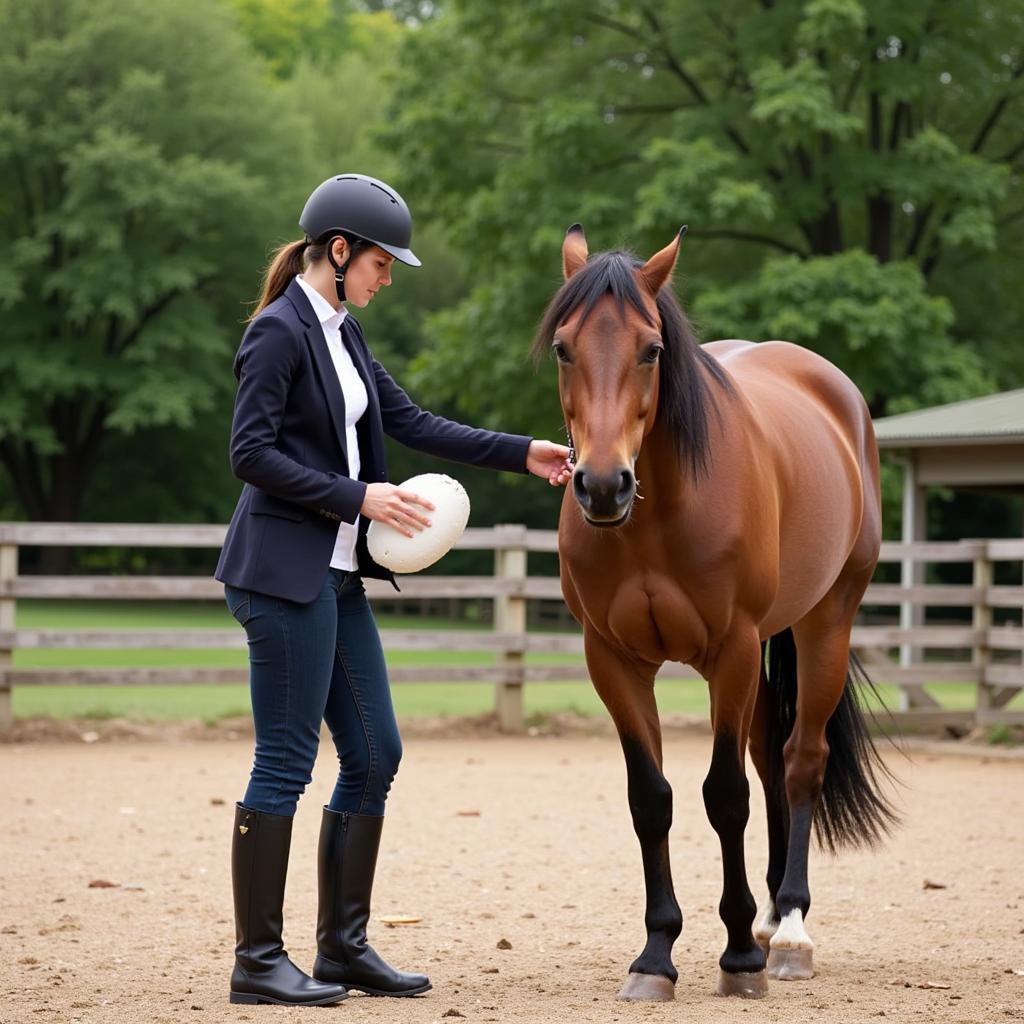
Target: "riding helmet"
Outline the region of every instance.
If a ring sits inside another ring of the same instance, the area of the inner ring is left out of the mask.
[[[333,234],[344,233],[354,235],[373,243],[407,265],[418,267],[422,263],[410,249],[412,221],[408,207],[398,192],[384,182],[361,174],[350,173],[330,177],[318,186],[308,198],[299,220],[299,225],[311,241],[318,242]]]

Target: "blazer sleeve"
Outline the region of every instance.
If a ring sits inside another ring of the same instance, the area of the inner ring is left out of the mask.
[[[262,316],[253,321],[243,338],[235,363],[235,373],[239,383],[234,409],[230,443],[230,465],[236,477],[272,495],[320,511],[325,509],[339,515],[345,522],[354,523],[364,500],[367,483],[338,474],[316,470],[302,465],[281,452],[276,445],[284,415],[290,386],[300,357],[300,343],[293,330],[282,320],[273,316]]]
[[[492,431],[471,427],[430,413],[417,406],[374,357],[372,362],[385,433],[410,448],[453,461],[511,472],[526,473],[526,457],[532,437]]]

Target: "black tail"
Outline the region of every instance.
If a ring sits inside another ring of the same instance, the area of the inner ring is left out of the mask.
[[[816,837],[819,845],[833,852],[840,847],[872,846],[880,842],[900,819],[883,792],[881,780],[896,781],[880,757],[866,726],[857,684],[867,685],[878,698],[877,691],[856,655],[852,651],[844,691],[838,706],[826,726],[826,740],[830,749],[821,796],[814,819]],[[795,724],[797,688],[797,652],[792,630],[788,629],[772,637],[768,645],[769,714],[768,719],[768,753],[775,770],[771,774],[782,791],[778,794],[785,807],[783,748]]]

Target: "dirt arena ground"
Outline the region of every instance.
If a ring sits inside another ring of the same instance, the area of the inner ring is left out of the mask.
[[[708,736],[682,733],[666,741],[666,767],[676,795],[671,859],[686,926],[674,952],[680,976],[674,1004],[624,1004],[613,998],[644,938],[640,858],[625,804],[625,769],[614,737],[410,738],[391,802],[378,877],[375,913],[421,915],[420,925],[390,928],[373,922],[370,939],[398,965],[430,972],[435,991],[416,1000],[377,1000],[355,996],[328,1010],[230,1006],[226,997],[233,939],[228,867],[232,805],[247,770],[249,741],[0,744],[0,1022],[234,1022],[316,1017],[355,1021],[582,1022],[764,1021],[791,1024],[887,1020],[960,1024],[1024,1020],[1024,758],[998,752],[969,755],[917,748],[909,762],[891,759],[904,781],[905,826],[883,851],[812,859],[813,907],[809,921],[819,974],[811,983],[773,983],[768,998],[756,1004],[712,995],[725,934],[717,915],[721,873],[717,840],[706,821],[699,791],[711,749]],[[315,849],[320,807],[332,785],[327,750],[297,816],[286,910],[286,945],[298,964],[310,967],[314,948]],[[766,856],[762,801],[757,786],[747,847],[751,884],[760,901]]]

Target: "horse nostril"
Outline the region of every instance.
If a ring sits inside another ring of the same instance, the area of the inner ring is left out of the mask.
[[[582,469],[577,469],[573,475],[572,480],[574,493],[577,500],[586,506],[589,499],[589,493],[588,493],[585,479],[586,475]]]
[[[618,499],[622,504],[631,499],[635,491],[635,479],[632,471],[625,469],[621,473],[621,478],[617,496]]]

